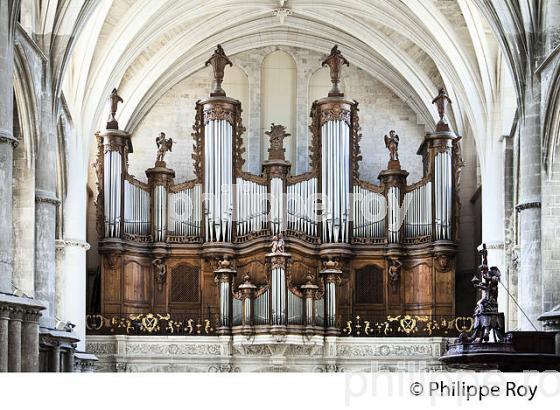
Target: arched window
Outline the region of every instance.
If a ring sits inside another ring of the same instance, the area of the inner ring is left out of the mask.
[[[261,134],[264,139],[262,146],[261,159],[263,160],[267,158],[269,145],[268,140],[264,133],[269,130],[272,122],[286,126],[286,131],[292,135],[284,140],[284,146],[286,150],[286,159],[295,164],[296,117],[296,111],[297,103],[296,92],[297,70],[295,62],[290,55],[282,51],[276,51],[267,55],[263,61],[261,68]]]
[[[374,265],[370,265],[355,271],[355,304],[384,304],[383,271],[382,269]]]

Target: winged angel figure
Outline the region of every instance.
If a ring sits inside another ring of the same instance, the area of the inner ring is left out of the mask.
[[[172,138],[166,138],[166,134],[162,132],[161,132],[159,136],[156,138],[156,142],[158,149],[157,157],[156,161],[159,162],[163,162],[166,152],[172,152],[172,148],[173,142]]]

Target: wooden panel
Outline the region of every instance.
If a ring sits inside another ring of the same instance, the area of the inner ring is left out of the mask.
[[[433,296],[432,268],[430,262],[425,262],[418,262],[412,266],[408,266],[404,269],[404,283],[400,284],[404,287],[404,299],[406,312],[411,312],[419,314],[432,314]]]
[[[151,303],[151,266],[137,259],[127,258],[124,264],[124,278],[123,282],[124,290],[124,303],[130,306],[139,307],[149,307]]]
[[[104,304],[115,302],[120,304],[121,300],[121,268],[122,258],[119,256],[107,255],[103,255],[103,273],[102,277],[103,295],[103,300]]]

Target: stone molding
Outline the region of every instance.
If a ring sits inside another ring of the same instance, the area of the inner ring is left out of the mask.
[[[88,242],[76,239],[58,239],[55,241],[55,245],[57,249],[57,250],[61,250],[67,247],[76,247],[81,248],[87,251],[91,248],[90,244]]]
[[[300,335],[284,335],[285,339],[280,344],[269,335],[262,335],[249,339],[239,336],[176,336],[172,337],[156,336],[132,336],[118,335],[98,336],[87,336],[87,352],[98,357],[97,367],[98,371],[121,372],[169,372],[178,371],[201,372],[305,371],[309,372],[350,371],[373,371],[380,366],[389,370],[398,370],[413,367],[422,371],[433,369],[443,369],[439,361],[446,339],[439,337],[393,337],[389,338],[341,337],[315,337],[309,340]]]
[[[50,192],[38,189],[36,189],[35,194],[35,201],[38,202],[48,203],[57,206],[60,204],[60,200],[57,198],[55,194]]]
[[[515,207],[516,211],[519,212],[527,209],[536,208],[541,208],[541,203],[540,201],[536,201],[534,202],[530,202],[517,204]]]
[[[13,135],[13,134],[10,130],[6,129],[0,129],[0,143],[8,143],[12,144],[13,148],[15,148],[18,146],[19,142]]]

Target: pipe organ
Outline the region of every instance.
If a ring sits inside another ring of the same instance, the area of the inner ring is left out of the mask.
[[[147,183],[128,174],[128,153],[132,151],[131,137],[112,123],[98,135],[97,177],[98,181],[97,222],[101,260],[101,314],[124,315],[153,312],[198,320],[209,319],[220,334],[292,333],[338,335],[344,322],[358,315],[370,322],[392,316],[410,314],[438,317],[454,315],[455,260],[458,218],[458,179],[461,162],[458,137],[451,130],[445,113],[450,101],[443,89],[434,100],[441,118],[418,151],[424,163],[422,180],[407,184],[408,172],[401,167],[398,157],[398,135],[394,130],[384,137],[390,158],[377,183],[360,179],[360,132],[358,102],[345,97],[338,87],[342,68],[349,63],[335,46],[323,63],[330,69],[333,86],[328,96],[311,104],[310,172],[293,175],[282,142],[288,136],[283,125],[273,124],[267,134],[271,146],[259,176],[243,171],[243,131],[240,102],[228,96],[221,87],[225,67],[232,63],[219,46],[207,63],[214,71],[215,87],[208,98],[198,101],[192,135],[195,179],[175,182],[175,173],[163,159],[175,142],[163,133],[157,138],[158,155],[154,167],[146,170]]]

